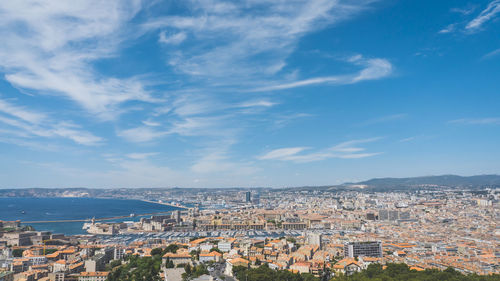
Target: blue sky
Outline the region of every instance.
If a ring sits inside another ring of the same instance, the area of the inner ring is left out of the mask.
[[[150,1],[128,0],[80,1],[0,1],[0,187],[198,187],[327,185],[373,178],[449,174],[466,175],[500,173],[500,83],[500,1],[436,1],[306,0],[269,1],[257,0],[235,1]]]

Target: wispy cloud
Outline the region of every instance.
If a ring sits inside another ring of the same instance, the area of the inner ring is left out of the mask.
[[[410,137],[404,138],[399,140],[399,142],[404,142],[402,143],[406,142],[410,142],[415,140],[418,138],[415,136]]]
[[[239,104],[237,107],[247,108],[250,107],[271,107],[277,104],[278,103],[267,100],[251,100]]]
[[[371,125],[375,124],[388,122],[393,121],[400,120],[404,119],[408,117],[408,114],[402,113],[398,113],[400,114],[393,114],[380,117],[368,120],[362,123],[362,125]]]
[[[45,119],[47,119],[45,115],[41,113],[28,111],[26,108],[19,106],[14,105],[6,101],[0,100],[0,112],[11,115],[24,121],[31,123],[39,123]]]
[[[273,150],[263,155],[258,157],[258,159],[262,160],[281,159],[286,160],[290,158],[288,157],[293,157],[297,154],[307,149],[310,149],[307,147],[291,147],[287,148],[282,148]]]
[[[62,96],[79,104],[86,110],[103,118],[113,118],[119,111],[117,107],[129,100],[153,101],[144,84],[138,77],[122,78],[109,77],[96,72],[91,63],[97,60],[113,56],[124,39],[123,31],[126,24],[141,8],[140,2],[132,0],[111,0],[106,2],[92,1],[64,2],[28,1],[1,1],[0,6],[0,34],[3,42],[0,46],[0,66],[5,73],[6,80],[20,89],[28,89],[34,94]]]
[[[164,30],[162,33],[161,31],[159,38],[159,42],[166,44],[178,45],[179,44],[183,42],[187,37],[186,33],[182,32],[177,33],[169,35],[166,35],[166,33]]]
[[[500,117],[491,117],[489,118],[465,118],[452,120],[447,123],[453,124],[472,125],[500,125]]]
[[[439,31],[438,33],[443,34],[454,32],[456,29],[457,24],[455,23],[451,24],[450,24],[444,28]]]
[[[196,161],[191,167],[191,171],[202,174],[217,173],[222,173],[229,172],[233,175],[249,175],[255,173],[258,169],[250,164],[248,163],[232,161],[228,155],[223,151],[216,151],[205,155]]]
[[[257,88],[250,91],[258,92],[280,90],[321,84],[351,84],[367,80],[374,80],[386,77],[391,74],[393,68],[391,63],[384,59],[366,59],[359,55],[350,58],[349,62],[365,67],[356,74],[350,75],[343,75],[319,77],[301,80]]]
[[[482,27],[485,23],[495,18],[500,11],[500,0],[495,0],[491,2],[490,2],[486,8],[475,18],[468,23],[465,28],[466,30],[471,31],[476,31]]]
[[[224,77],[223,81],[218,79],[216,83],[230,84],[242,86],[256,79],[265,80],[270,75],[275,75],[286,67],[286,59],[293,51],[300,38],[309,32],[316,31],[352,17],[362,11],[367,9],[373,0],[345,1],[314,0],[306,1],[259,1],[230,2],[192,1],[187,2],[189,15],[183,16],[168,16],[154,19],[142,25],[143,29],[147,31],[157,31],[161,34],[189,34],[188,38],[184,35],[179,35],[182,39],[191,42],[189,46],[173,51],[168,48],[169,64],[179,72],[199,78],[219,78]],[[257,11],[249,15],[250,10]],[[209,42],[221,42],[213,45]],[[227,76],[228,71],[232,74]]]
[[[476,9],[476,6],[470,5],[466,6],[468,7],[460,8],[453,8],[449,10],[454,13],[458,13],[464,15],[469,15],[473,13]]]
[[[481,58],[484,60],[489,59],[494,57],[500,55],[500,48],[495,50],[494,50],[486,54]]]
[[[126,155],[128,158],[136,160],[141,160],[149,158],[158,154],[157,152],[150,152],[148,153],[130,153]]]
[[[173,99],[170,103],[155,110],[153,115],[147,120],[143,120],[140,125],[125,129],[121,129],[117,131],[117,135],[131,142],[150,142],[168,136],[175,135],[187,137],[200,137],[217,138],[224,143],[227,140],[234,140],[237,131],[241,130],[245,121],[241,120],[243,115],[257,115],[262,114],[268,109],[279,103],[268,99],[250,99],[234,102],[227,102],[205,96],[192,94],[187,94]]]
[[[52,138],[57,137],[69,139],[78,144],[85,145],[96,145],[102,143],[103,139],[89,132],[83,130],[77,125],[71,122],[58,120],[54,120],[45,114],[25,109],[25,108],[0,99],[0,123],[4,128],[4,139],[8,141],[14,138],[30,138],[35,137]],[[21,143],[26,143],[26,141],[22,141]]]
[[[455,8],[451,9],[451,12],[460,14],[462,16],[462,20],[448,25],[437,33],[444,34],[456,32],[463,32],[467,34],[471,34],[480,31],[485,24],[490,21],[494,20],[500,12],[500,0],[493,0],[488,4],[486,8],[482,10],[479,14],[472,19],[469,18],[470,15],[476,11],[477,6],[473,5],[469,5],[464,8]]]
[[[123,130],[116,132],[118,136],[122,137],[131,142],[149,142],[154,140],[160,137],[167,135],[169,133],[166,131],[162,131],[152,128],[148,126],[143,126],[139,127],[136,127]]]
[[[272,118],[274,124],[274,128],[281,128],[287,125],[296,120],[314,116],[313,114],[305,113],[292,113],[290,114],[280,114]]]
[[[274,160],[289,161],[299,163],[304,163],[324,160],[330,158],[353,159],[365,158],[375,156],[381,154],[381,152],[370,153],[364,152],[365,148],[359,146],[360,144],[373,142],[378,140],[381,138],[371,138],[367,139],[353,140],[341,143],[329,148],[315,152],[303,153],[311,148],[307,147],[292,147],[276,149],[268,152],[256,158],[260,160]]]

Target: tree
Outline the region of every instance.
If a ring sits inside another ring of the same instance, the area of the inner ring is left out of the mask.
[[[167,253],[176,253],[179,248],[179,246],[175,244],[170,244],[170,245],[166,247],[164,251],[163,252],[162,251],[163,255]]]
[[[212,247],[214,248],[211,248],[210,252],[214,251],[222,254],[222,251],[216,247]]]
[[[238,280],[243,281],[306,281],[319,281],[319,279],[310,274],[296,274],[291,272],[287,270],[274,270],[270,268],[266,263],[257,268],[249,269],[242,266],[237,266],[233,268],[233,272],[234,276],[236,276]]]
[[[465,275],[451,268],[442,271],[435,269],[428,269],[420,271],[410,269],[408,265],[404,264],[397,264],[389,263],[384,270],[380,264],[370,264],[367,269],[349,276],[345,276],[341,274],[336,275],[331,281],[356,281],[377,280],[392,281],[407,280],[418,281],[422,280],[431,281],[487,281],[500,280],[500,275],[481,276],[474,274]]]
[[[146,257],[142,258],[135,256],[131,256],[127,258],[128,263],[123,265],[119,266],[113,268],[108,276],[108,281],[146,281],[144,280],[153,281],[159,281],[163,279],[159,276],[161,265],[162,259],[161,255],[156,255],[152,257]],[[115,261],[107,266],[111,267],[111,265],[117,265],[119,261]]]
[[[191,275],[191,268],[190,264],[186,264],[184,267],[184,269],[187,275]]]
[[[152,250],[151,253],[152,256],[159,255],[163,256],[163,249],[159,248],[156,248]]]
[[[12,252],[13,257],[22,257],[23,255],[23,251],[25,250],[21,249],[14,249]]]

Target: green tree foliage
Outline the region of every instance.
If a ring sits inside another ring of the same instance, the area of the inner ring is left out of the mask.
[[[22,257],[23,253],[24,250],[22,249],[14,249],[12,252],[13,257]]]
[[[315,277],[310,274],[296,274],[291,272],[287,270],[275,270],[271,269],[265,264],[257,268],[252,269],[248,269],[242,266],[237,266],[233,268],[233,273],[236,278],[241,281],[319,281],[319,278]]]
[[[174,268],[175,266],[172,260],[169,260],[171,259],[167,257],[166,260],[165,267],[168,268]]]
[[[159,274],[161,267],[162,259],[162,255],[163,251],[155,251],[153,256],[153,249],[152,253],[152,257],[147,257],[141,258],[136,256],[132,256],[127,259],[128,263],[121,266],[116,267],[112,270],[108,276],[108,281],[158,281],[163,280]],[[116,262],[114,265],[118,265]]]
[[[179,248],[179,246],[174,244],[172,244],[168,246],[164,249],[163,254],[170,253],[168,252],[172,253],[176,253]]]
[[[214,251],[222,254],[224,253],[219,249],[216,247],[212,247],[214,248],[211,248],[210,252]]]
[[[209,273],[205,265],[201,264],[194,267],[193,267],[188,264],[183,268],[185,269],[185,273],[182,274],[183,281],[184,280],[188,280],[196,278],[205,274],[209,274]]]
[[[184,267],[185,272],[187,275],[191,275],[191,273],[192,273],[190,264],[186,264]]]
[[[451,268],[442,271],[435,269],[429,269],[422,271],[410,270],[407,264],[387,264],[387,266],[384,270],[380,264],[370,264],[367,269],[349,276],[340,275],[331,279],[331,281],[364,281],[368,280],[373,281],[398,281],[402,280],[415,281],[487,281],[500,280],[500,275],[480,276],[475,274],[465,275]]]
[[[58,249],[46,249],[45,252],[46,256],[47,255],[57,252],[55,251],[58,251]]]
[[[152,250],[151,253],[152,256],[159,255],[163,255],[163,249],[161,248],[156,248]]]
[[[113,269],[114,268],[121,265],[121,260],[114,260],[112,261],[108,264],[105,266],[105,270],[108,271],[112,271]]]
[[[191,257],[196,260],[199,260],[199,256],[201,252],[201,250],[192,250],[190,253]]]
[[[112,260],[110,264],[112,268],[114,268],[121,265],[122,264],[121,260]]]

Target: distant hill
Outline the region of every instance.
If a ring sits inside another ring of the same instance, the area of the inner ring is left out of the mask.
[[[356,183],[347,183],[343,186],[356,186],[378,190],[382,189],[389,190],[407,189],[427,187],[431,188],[434,187],[448,187],[471,188],[500,187],[500,175],[481,175],[465,177],[454,175],[442,175],[440,176],[427,176],[421,177],[399,178],[378,178]]]

